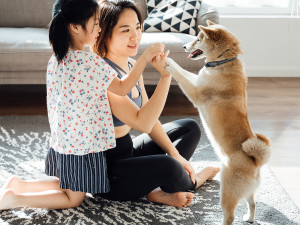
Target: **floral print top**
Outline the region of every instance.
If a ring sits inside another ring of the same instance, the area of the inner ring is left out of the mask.
[[[69,51],[60,64],[54,55],[50,58],[47,69],[47,101],[48,117],[51,131],[50,146],[56,151],[62,154],[67,154],[82,155],[104,151],[115,147],[115,136],[111,110],[107,96],[107,88],[115,77],[116,73],[104,60],[94,53],[76,50],[77,51]]]

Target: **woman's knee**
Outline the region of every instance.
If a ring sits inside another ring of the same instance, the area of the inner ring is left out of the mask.
[[[169,156],[164,156],[166,157],[162,157],[162,161],[161,164],[162,166],[160,170],[160,173],[163,177],[163,179],[172,179],[176,178],[181,177],[185,170],[181,163],[175,159]]]
[[[201,132],[200,128],[198,124],[195,120],[191,119],[183,119],[185,120],[183,124],[184,128],[191,132],[192,135],[196,138],[200,139],[201,133]]]

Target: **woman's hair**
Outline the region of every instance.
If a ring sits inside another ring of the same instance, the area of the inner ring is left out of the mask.
[[[69,24],[74,24],[81,25],[86,30],[86,23],[90,18],[98,13],[99,7],[98,3],[94,0],[56,0],[53,6],[52,15],[52,19],[49,26],[49,41],[52,46],[54,53],[56,57],[59,62],[65,57],[69,49],[69,45],[71,40],[71,37],[69,31]]]
[[[100,14],[100,23],[101,31],[96,42],[92,47],[92,51],[96,53],[103,58],[107,56],[106,55],[108,51],[108,40],[112,37],[112,33],[113,29],[116,25],[122,12],[126,9],[131,9],[135,11],[136,13],[141,26],[142,26],[143,22],[142,16],[135,4],[134,1],[130,0],[102,0],[99,2]]]

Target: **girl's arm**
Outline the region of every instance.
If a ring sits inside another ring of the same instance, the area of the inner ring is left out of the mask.
[[[164,45],[160,43],[156,43],[147,48],[144,52],[139,58],[129,73],[130,74],[122,79],[118,79],[117,76],[111,83],[108,88],[108,90],[118,95],[124,96],[127,95],[130,90],[135,86],[138,81],[148,62],[149,62],[155,57],[161,55],[164,51]]]

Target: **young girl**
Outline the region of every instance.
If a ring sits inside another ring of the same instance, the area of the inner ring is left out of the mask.
[[[55,53],[50,59],[47,70],[47,103],[49,122],[51,130],[50,149],[47,155],[45,173],[50,176],[55,176],[59,179],[28,181],[23,181],[14,176],[5,186],[5,191],[0,198],[0,210],[18,207],[24,207],[58,209],[77,207],[83,202],[86,192],[95,193],[105,193],[109,191],[109,183],[106,172],[106,160],[102,152],[115,147],[115,137],[110,107],[107,98],[107,90],[119,95],[126,95],[138,80],[146,64],[155,57],[159,60],[163,55],[164,48],[163,44],[156,44],[148,48],[138,60],[139,64],[134,67],[128,77],[120,79],[116,77],[116,73],[107,63],[94,53],[84,51],[84,46],[94,45],[100,31],[99,22],[99,6],[95,0],[56,0],[53,9],[53,17],[49,31],[49,39]]]
[[[105,152],[108,166],[108,174],[110,182],[110,191],[100,196],[114,200],[133,200],[145,196],[151,201],[178,207],[186,207],[192,202],[193,194],[187,191],[199,187],[208,179],[213,179],[220,168],[209,167],[196,174],[189,161],[200,139],[200,129],[195,121],[188,119],[177,120],[162,126],[158,120],[164,106],[171,79],[171,75],[160,61],[164,61],[164,57],[152,62],[153,66],[160,72],[161,78],[152,97],[149,100],[141,77],[136,85],[127,96],[119,96],[111,92],[107,92],[112,111],[116,137],[116,146],[113,150]],[[109,64],[116,69],[120,78],[132,71],[132,65],[136,66],[140,62],[135,62],[128,57],[136,56],[142,33],[141,28],[142,18],[133,1],[129,0],[101,0],[100,5],[100,16],[102,32],[93,48]],[[129,134],[131,128],[147,133],[132,139]]]

